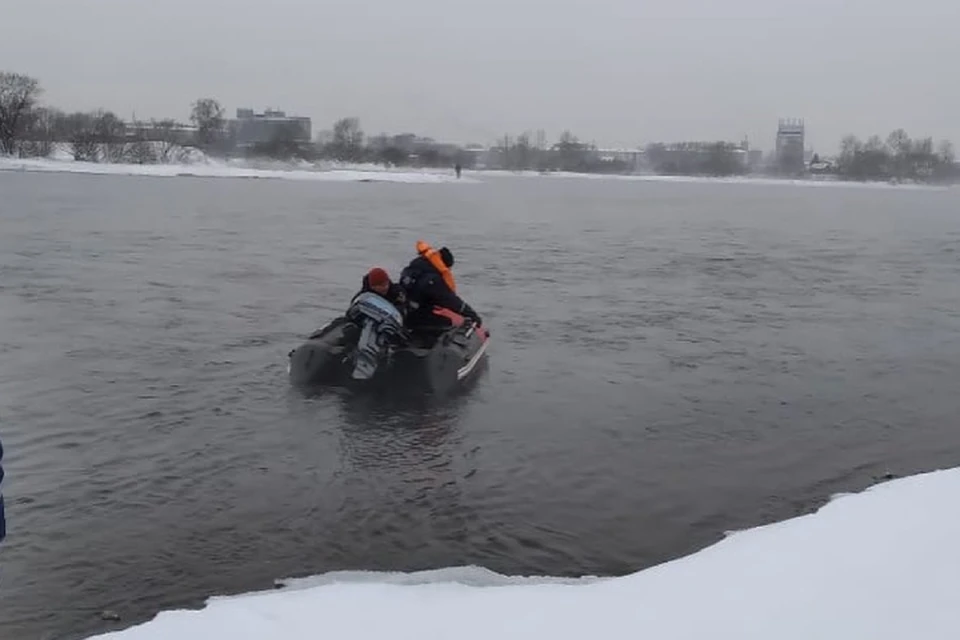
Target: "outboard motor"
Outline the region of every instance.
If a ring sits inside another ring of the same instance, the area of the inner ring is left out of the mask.
[[[397,308],[388,300],[372,292],[363,292],[346,313],[347,318],[361,327],[361,333],[357,343],[352,378],[356,380],[368,380],[376,373],[381,356],[390,342],[403,335],[403,317]]]

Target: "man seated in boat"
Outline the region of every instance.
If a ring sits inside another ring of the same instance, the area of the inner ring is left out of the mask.
[[[380,267],[373,267],[363,276],[361,290],[350,301],[351,307],[360,295],[366,292],[374,292],[392,303],[403,316],[407,312],[407,300],[405,291],[396,283],[392,282],[387,271]]]
[[[451,269],[454,263],[454,257],[451,251],[446,247],[436,250],[422,240],[416,246],[418,255],[401,271],[400,284],[405,291],[409,310],[406,316],[406,324],[411,331],[436,328],[442,329],[462,323],[464,317],[470,318],[478,325],[482,324],[480,316],[456,294],[456,284]]]

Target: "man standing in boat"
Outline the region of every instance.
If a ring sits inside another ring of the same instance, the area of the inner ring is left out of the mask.
[[[457,295],[455,279],[450,269],[454,263],[454,256],[446,246],[437,251],[421,239],[416,245],[418,255],[403,270],[400,277],[400,284],[405,290],[410,311],[407,316],[407,324],[413,329],[423,327],[448,327],[461,321],[460,316],[469,317],[479,325],[483,323],[480,316],[464,301]]]

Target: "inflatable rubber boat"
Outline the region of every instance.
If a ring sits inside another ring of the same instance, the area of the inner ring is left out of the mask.
[[[434,330],[419,330],[413,334],[403,326],[403,316],[392,303],[372,291],[360,294],[344,315],[336,318],[309,336],[305,342],[289,353],[288,371],[291,384],[300,387],[333,386],[357,388],[413,386],[431,394],[445,394],[468,380],[476,372],[489,344],[489,334],[484,328],[458,315],[453,327]]]

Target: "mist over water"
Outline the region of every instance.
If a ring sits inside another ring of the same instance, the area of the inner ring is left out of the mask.
[[[626,574],[702,547],[725,532],[809,511],[834,492],[863,488],[879,476],[957,465],[960,455],[955,381],[960,370],[958,192],[942,191],[537,178],[486,178],[474,184],[367,184],[0,173],[0,432],[6,452],[9,537],[0,549],[0,625],[5,637],[72,637],[111,627],[97,616],[106,608],[122,614],[124,624],[148,618],[162,608],[199,604],[206,596],[269,587],[275,578],[345,569],[412,570],[475,564],[503,573],[565,576]],[[489,363],[474,388],[445,402],[372,402],[338,392],[309,397],[288,388],[285,354],[316,327],[341,311],[367,268],[377,263],[397,275],[419,238],[452,247],[462,293],[493,329]]]

